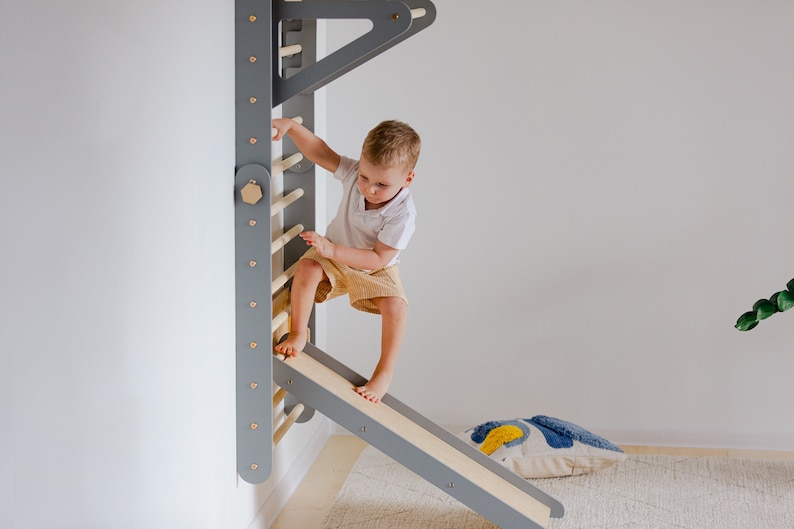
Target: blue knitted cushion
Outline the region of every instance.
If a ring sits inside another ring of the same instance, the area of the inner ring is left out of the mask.
[[[621,449],[605,439],[575,424],[559,419],[538,414],[530,419],[516,419],[485,422],[458,434],[459,437],[524,478],[538,478],[567,476],[587,473],[606,468],[624,460],[626,456]]]

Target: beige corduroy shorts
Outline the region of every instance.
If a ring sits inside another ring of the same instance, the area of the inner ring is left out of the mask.
[[[300,258],[314,260],[321,265],[328,279],[320,282],[315,293],[315,302],[320,303],[347,294],[350,300],[350,305],[360,311],[376,314],[381,314],[372,299],[380,297],[397,297],[408,303],[400,278],[397,264],[379,270],[368,272],[361,271],[320,256],[313,246]]]

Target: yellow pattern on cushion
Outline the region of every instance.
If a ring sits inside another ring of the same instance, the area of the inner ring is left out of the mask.
[[[525,436],[521,428],[513,425],[504,425],[493,429],[487,435],[480,448],[481,451],[487,455],[490,455],[500,447],[505,444]]]

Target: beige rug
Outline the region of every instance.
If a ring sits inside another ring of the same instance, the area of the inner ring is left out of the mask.
[[[562,502],[566,510],[565,517],[551,520],[549,529],[794,529],[794,461],[706,457],[630,456],[623,463],[592,474],[572,477],[529,480],[535,485]],[[321,529],[495,529],[495,525],[373,448],[367,447],[352,469]]]

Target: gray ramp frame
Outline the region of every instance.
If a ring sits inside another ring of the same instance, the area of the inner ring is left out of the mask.
[[[433,458],[408,440],[404,439],[344,401],[341,397],[304,375],[289,364],[274,357],[273,372],[275,382],[304,402],[470,508],[505,529],[531,529],[543,527],[445,464]],[[446,430],[420,414],[390,395],[386,395],[381,402],[446,443],[450,450],[457,450],[489,471],[550,508],[551,517],[563,517],[564,509],[561,503]],[[306,344],[305,353],[355,386],[365,383],[366,379],[311,344]]]

